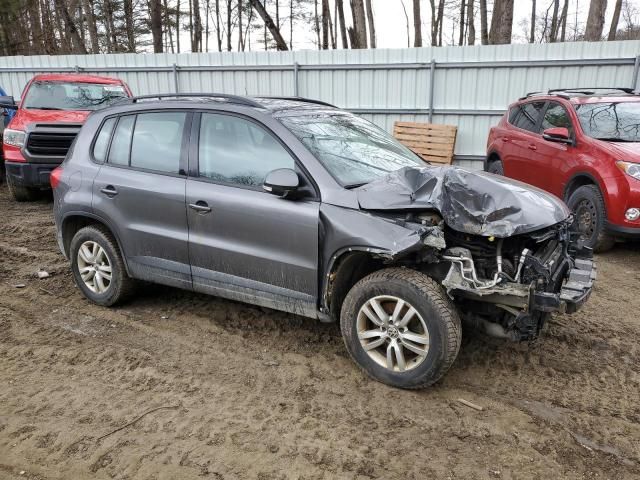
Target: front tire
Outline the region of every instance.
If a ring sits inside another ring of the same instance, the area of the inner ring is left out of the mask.
[[[603,197],[598,187],[594,185],[585,185],[578,188],[572,193],[567,202],[570,209],[574,212],[580,233],[586,247],[592,248],[596,252],[604,252],[611,249],[615,243],[615,238],[605,232],[606,216],[606,211]]]
[[[15,183],[10,175],[6,175],[6,178],[9,191],[15,201],[20,202],[33,201],[37,199],[39,195],[39,190],[35,188],[22,186]]]
[[[426,275],[408,268],[388,268],[373,273],[362,279],[350,290],[342,306],[340,323],[345,345],[350,355],[363,371],[372,378],[393,387],[409,389],[423,388],[436,382],[444,375],[453,363],[459,351],[462,333],[460,319],[455,309],[442,288]]]
[[[106,228],[96,225],[92,225],[80,229],[74,236],[71,242],[69,253],[74,280],[85,297],[95,303],[104,306],[111,306],[121,302],[130,296],[135,285],[133,280],[127,275],[123,259],[116,242],[111,234]]]

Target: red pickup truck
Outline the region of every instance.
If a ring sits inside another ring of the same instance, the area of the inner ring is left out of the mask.
[[[78,131],[91,111],[105,107],[124,97],[132,96],[130,89],[122,80],[106,77],[77,74],[43,74],[35,76],[27,85],[20,102],[16,104],[12,97],[0,97],[0,107],[17,109],[17,113],[3,132],[3,145],[7,182],[12,195],[16,201],[25,201],[34,199],[41,190],[49,187],[49,175],[64,159]]]

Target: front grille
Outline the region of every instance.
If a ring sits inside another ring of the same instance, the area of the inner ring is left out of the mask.
[[[78,133],[38,133],[34,132],[29,135],[26,147],[32,155],[47,156],[64,157],[68,151],[77,134]]]
[[[23,152],[30,161],[39,162],[49,162],[52,160],[61,160],[65,157],[78,133],[81,127],[81,124],[59,123],[53,123],[47,124],[41,123],[33,125],[27,129],[27,137],[25,146]]]

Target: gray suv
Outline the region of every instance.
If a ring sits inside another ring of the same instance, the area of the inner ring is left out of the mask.
[[[551,312],[573,312],[588,299],[596,275],[590,252],[575,241],[571,214],[561,201],[547,193],[500,176],[453,167],[430,166],[388,134],[366,120],[322,102],[297,98],[252,98],[227,95],[190,94],[132,98],[90,115],[60,168],[52,172],[58,242],[71,267],[80,292],[97,304],[111,306],[131,296],[136,279],[150,281],[329,321],[339,321],[347,350],[360,367],[374,379],[401,388],[420,388],[436,382],[454,362],[461,343],[461,319],[483,328],[487,333],[515,340],[535,339]]]

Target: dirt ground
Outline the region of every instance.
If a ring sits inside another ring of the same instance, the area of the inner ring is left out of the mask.
[[[599,258],[599,278],[593,299],[578,314],[554,318],[534,344],[514,344],[466,331],[460,355],[447,376],[433,388],[415,392],[395,390],[368,379],[349,361],[336,325],[324,325],[308,319],[164,287],[147,286],[127,305],[112,310],[92,305],[82,298],[55,243],[51,199],[29,204],[15,204],[0,186],[0,479],[82,479],[86,478],[199,479],[461,479],[640,478],[640,244],[621,246]],[[480,412],[458,403],[461,398],[485,407]],[[51,278],[37,280],[37,269],[49,271]],[[150,410],[159,407],[136,422],[107,436]]]

